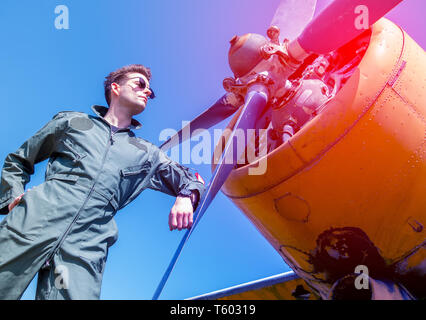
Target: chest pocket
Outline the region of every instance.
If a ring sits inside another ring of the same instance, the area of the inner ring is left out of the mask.
[[[64,150],[69,154],[70,154],[73,162],[75,164],[83,159],[86,155],[82,152],[78,150],[71,140],[67,139],[63,141]]]
[[[119,198],[120,200],[119,207],[120,209],[124,207],[136,198],[138,194],[144,190],[150,184],[149,180],[151,177],[151,169],[152,167],[150,162],[146,162],[142,164],[134,166],[127,167],[120,170],[121,179],[120,186],[120,194]]]
[[[46,172],[46,177],[55,174],[75,174],[82,171],[83,166],[82,161],[86,156],[86,152],[72,141],[74,140],[65,136],[60,139],[57,144],[56,149],[52,154],[47,165]]]

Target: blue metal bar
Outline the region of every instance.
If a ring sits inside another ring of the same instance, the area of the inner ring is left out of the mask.
[[[270,277],[264,278],[234,286],[220,290],[197,296],[186,299],[184,300],[213,300],[228,296],[259,289],[271,286],[289,281],[300,278],[295,272],[291,271],[279,274]]]

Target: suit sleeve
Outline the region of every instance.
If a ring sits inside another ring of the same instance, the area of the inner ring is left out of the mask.
[[[198,191],[199,197],[198,199],[200,199],[205,190],[204,184],[198,180],[196,176],[187,168],[172,160],[161,150],[157,148],[157,159],[155,164],[156,168],[152,177],[151,178],[149,188],[160,191],[176,197],[181,190]],[[198,203],[194,205],[196,207]]]
[[[8,206],[13,200],[24,192],[26,184],[30,181],[30,177],[34,172],[34,165],[48,158],[54,149],[56,141],[56,136],[60,127],[61,119],[65,114],[59,113],[41,129],[29,139],[16,151],[8,155],[5,160],[1,175],[0,196],[0,214],[8,214]]]

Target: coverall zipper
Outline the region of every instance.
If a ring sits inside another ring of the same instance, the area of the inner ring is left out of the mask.
[[[107,155],[113,143],[113,135],[111,127],[109,125],[109,137],[108,141],[107,148],[104,154],[101,165],[101,169],[99,170],[97,175],[85,200],[83,204],[80,208],[73,220],[64,233],[57,244],[49,255],[42,267],[42,269],[48,269],[51,265],[51,261],[56,253],[59,249],[63,243],[66,237],[69,233],[71,229],[74,224],[78,219],[83,209],[86,205],[92,194],[95,186],[100,175],[103,169]]]

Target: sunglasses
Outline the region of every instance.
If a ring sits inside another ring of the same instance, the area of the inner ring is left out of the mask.
[[[146,89],[147,85],[145,81],[141,76],[139,79],[139,84],[140,86],[143,90]],[[149,96],[150,99],[154,99],[156,97],[154,92],[152,88],[150,88],[148,89],[152,92],[151,93]]]

